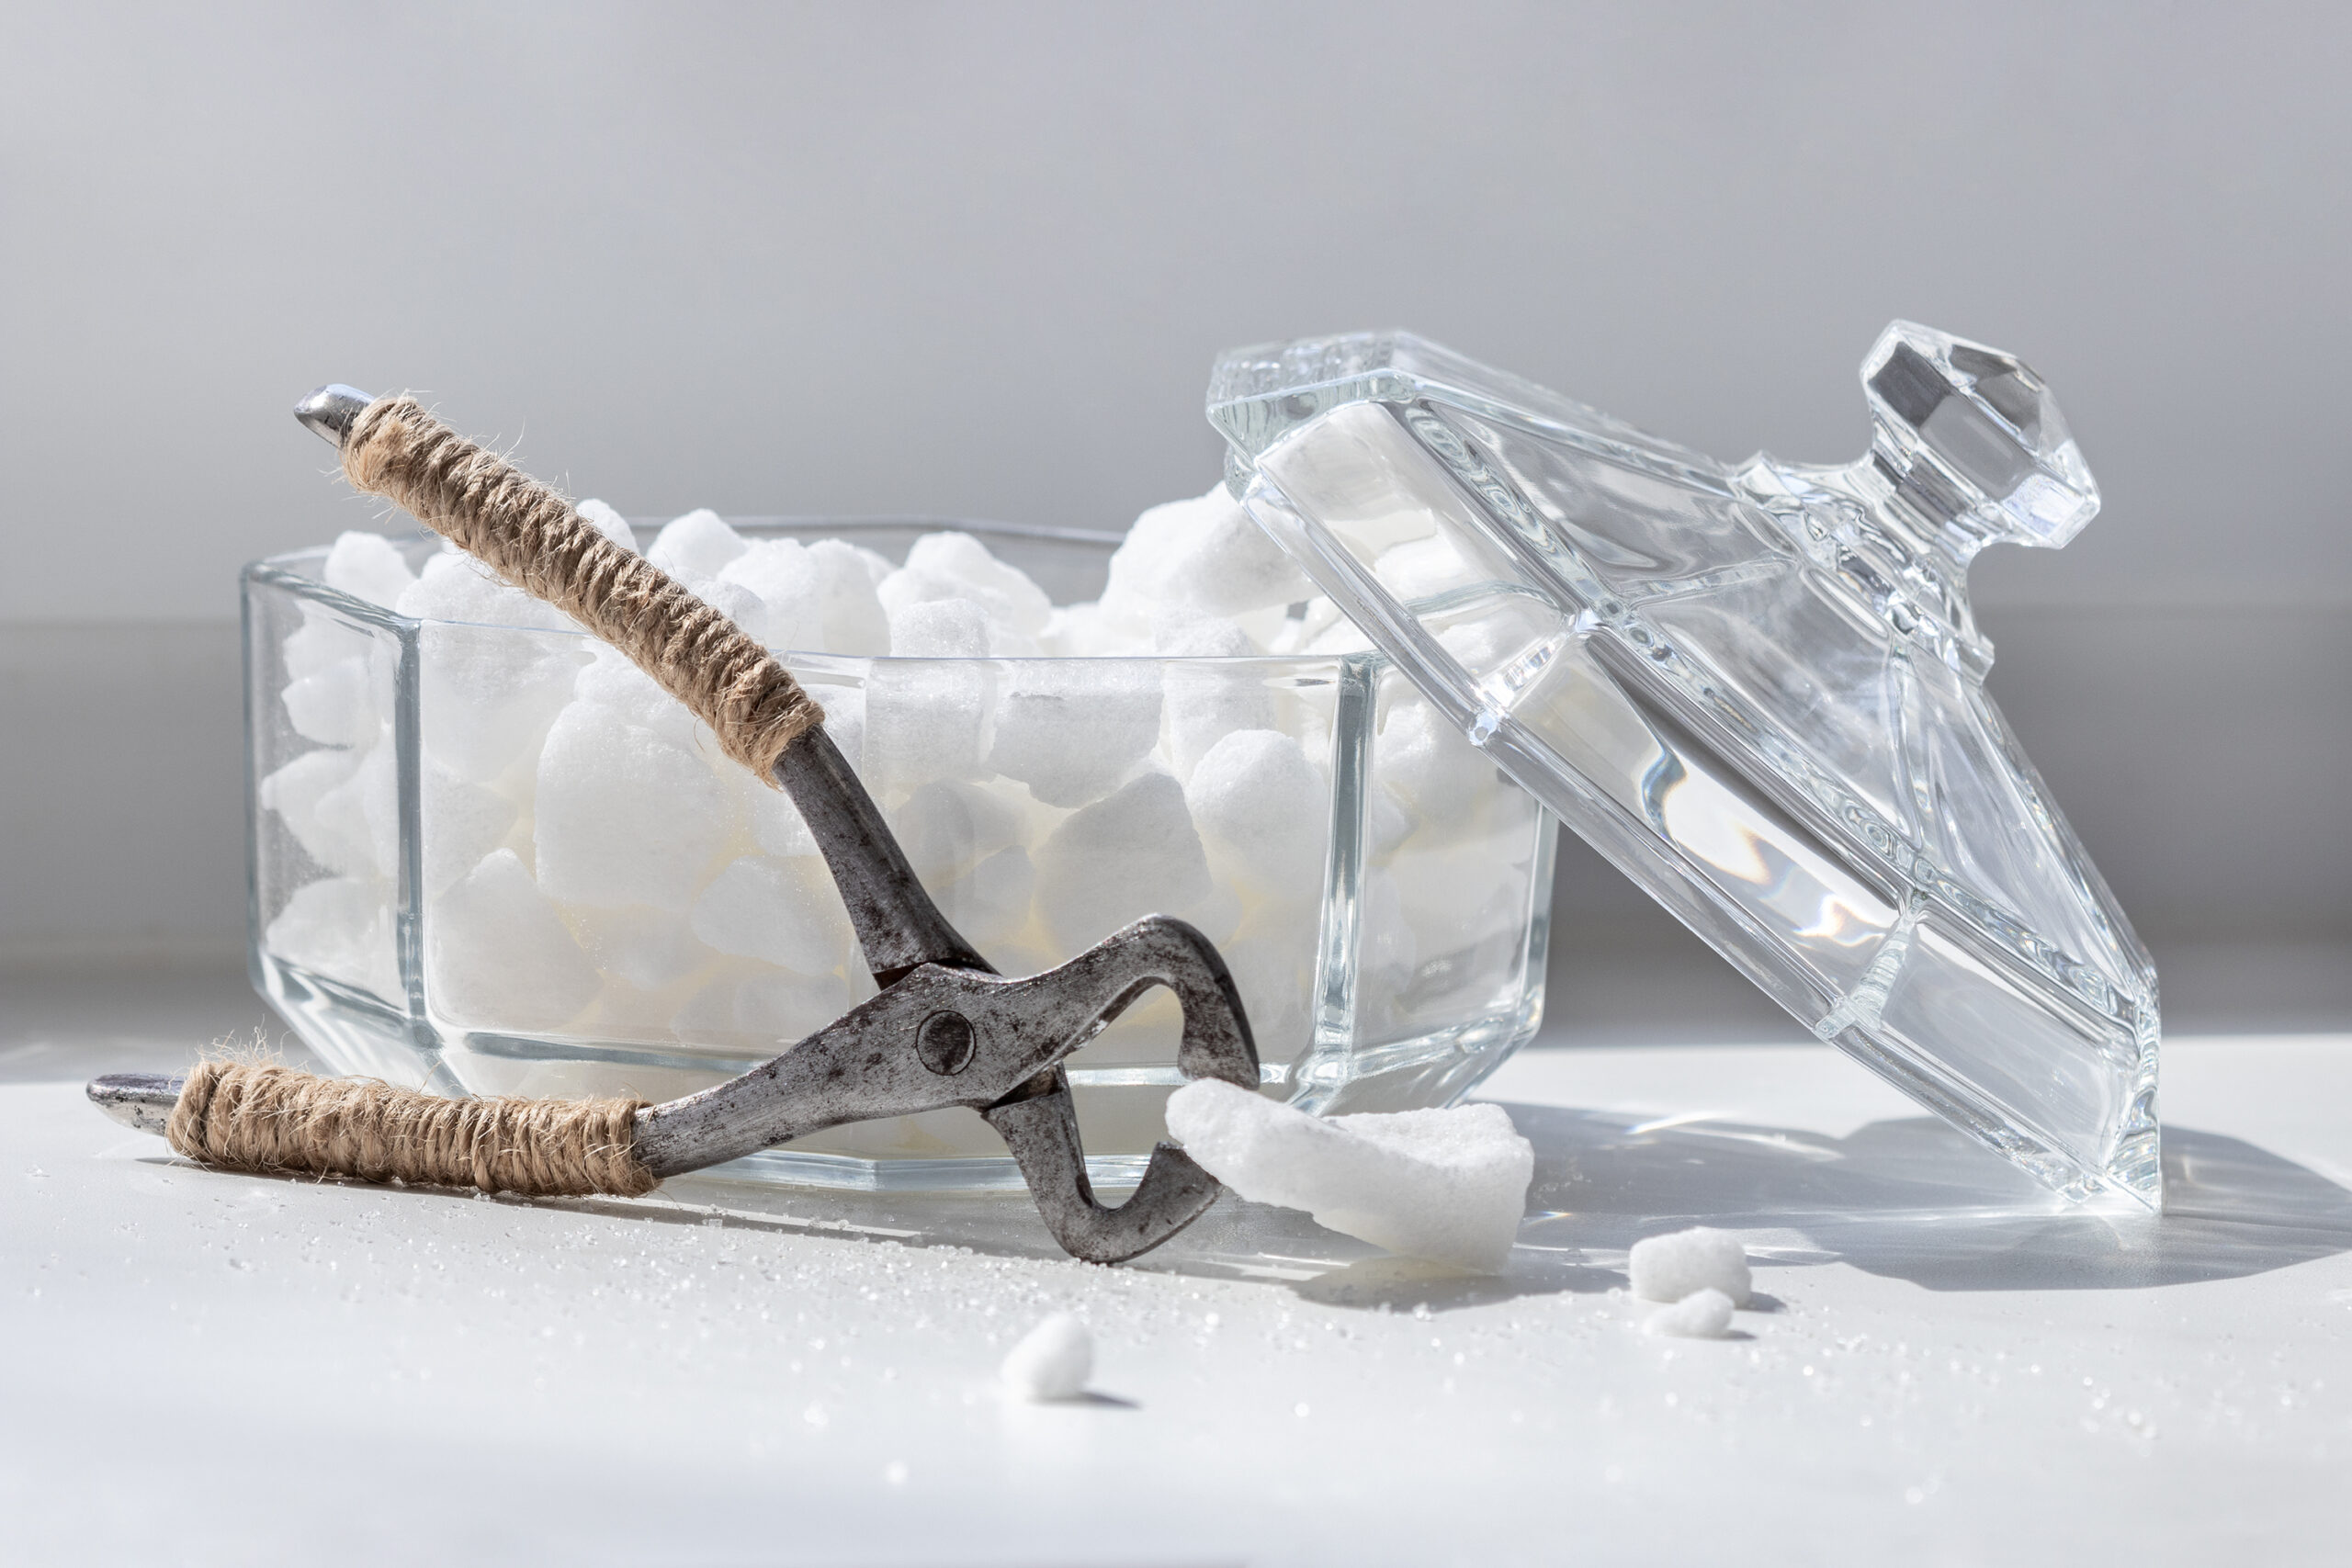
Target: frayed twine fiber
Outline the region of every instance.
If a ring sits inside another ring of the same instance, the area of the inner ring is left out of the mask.
[[[166,1136],[175,1152],[204,1163],[255,1170],[289,1170],[541,1196],[590,1195],[641,1196],[659,1181],[634,1154],[633,1118],[646,1102],[630,1098],[576,1101],[513,1098],[450,1100],[372,1080],[336,1080],[270,1064],[207,1059],[189,1071],[168,1122]]]
[[[727,752],[773,786],[774,764],[794,739],[822,720],[822,710],[782,665],[728,618],[643,558],[612,542],[578,516],[570,501],[491,451],[461,436],[407,394],[378,399],[357,416],[341,447],[344,472],[355,488],[390,499],[485,563],[506,581],[563,611],[622,651],[711,728]]]

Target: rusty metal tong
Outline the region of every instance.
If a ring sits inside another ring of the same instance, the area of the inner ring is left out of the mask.
[[[757,1068],[704,1091],[636,1112],[635,1154],[656,1177],[686,1174],[841,1124],[956,1106],[975,1110],[1003,1137],[1055,1241],[1077,1258],[1109,1264],[1156,1247],[1204,1212],[1220,1190],[1216,1180],[1172,1144],[1159,1144],[1135,1192],[1115,1209],[1098,1202],[1091,1188],[1064,1061],[1154,986],[1172,991],[1183,1012],[1178,1066],[1186,1078],[1215,1077],[1254,1090],[1260,1080],[1258,1056],[1241,1000],[1215,946],[1191,925],[1163,915],[1140,919],[1057,967],[1024,979],[1001,977],[937,908],[859,777],[820,725],[786,748],[774,774],[807,823],[837,886],[880,993]],[[89,1097],[128,1126],[164,1132],[182,1080],[160,1075],[119,1075],[93,1080]],[[323,387],[295,410],[304,424],[339,446],[371,398],[345,386]]]

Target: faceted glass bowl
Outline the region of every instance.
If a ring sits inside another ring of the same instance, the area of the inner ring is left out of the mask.
[[[1003,973],[1028,974],[1063,961],[1125,920],[1157,910],[1191,919],[1220,945],[1250,1010],[1269,1091],[1317,1112],[1412,1109],[1451,1103],[1533,1034],[1542,1012],[1554,819],[1447,726],[1379,654],[1230,659],[892,659],[786,653],[946,912]],[[560,902],[533,882],[539,836],[559,829],[558,801],[537,786],[539,755],[600,646],[580,632],[414,620],[325,587],[322,547],[256,562],[243,573],[252,971],[258,988],[334,1069],[453,1093],[674,1098],[740,1074],[873,992],[828,874],[779,795],[724,758],[699,725],[685,740],[709,773],[631,795],[626,745],[613,747],[611,788],[565,829],[677,875],[677,892],[620,908]],[[1120,789],[1167,799],[1209,742],[1227,728],[1273,728],[1297,740],[1316,778],[1294,852],[1242,854],[1214,834],[1187,849],[1184,814],[1163,811],[1148,833],[1092,809]],[[874,1189],[1017,1185],[1018,1172],[979,1118],[954,1110],[838,1128],[724,1168],[739,1177]],[[1158,992],[1069,1062],[1094,1180],[1131,1183],[1163,1128],[1179,1018]],[[736,522],[746,537],[845,538],[899,561],[922,534],[950,526],[973,534],[1064,604],[1099,594],[1116,536],[963,523],[827,519]],[[1070,715],[1074,749],[1099,725],[1125,725],[1148,750],[1095,784],[1058,786],[1052,805],[996,770],[998,721],[1022,705]],[[720,951],[699,939],[694,904],[723,869],[748,878],[788,918],[773,951]],[[441,547],[424,536],[399,547],[414,566]]]

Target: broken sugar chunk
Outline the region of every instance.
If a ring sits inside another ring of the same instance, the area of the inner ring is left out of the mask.
[[[1062,1312],[1050,1314],[1019,1342],[1001,1362],[1000,1380],[1008,1397],[1032,1403],[1068,1400],[1081,1394],[1092,1371],[1093,1351],[1091,1337],[1083,1322],[1071,1313]]]
[[[1736,1235],[1705,1226],[1638,1240],[1630,1250],[1629,1269],[1632,1290],[1638,1298],[1679,1303],[1696,1292],[1710,1289],[1721,1292],[1735,1306],[1745,1306],[1751,1292],[1751,1273],[1741,1244]]]
[[[1184,1085],[1167,1102],[1167,1123],[1194,1160],[1245,1199],[1307,1211],[1318,1224],[1388,1249],[1475,1272],[1499,1272],[1511,1249],[1533,1170],[1533,1149],[1499,1106],[1489,1104],[1320,1119],[1221,1081],[1204,1079]]]
[[[1719,1338],[1724,1337],[1730,1327],[1734,1308],[1732,1299],[1720,1290],[1705,1287],[1650,1314],[1642,1325],[1645,1333],[1656,1336],[1695,1338]]]

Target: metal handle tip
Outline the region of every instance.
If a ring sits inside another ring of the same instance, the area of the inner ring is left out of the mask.
[[[320,387],[295,406],[294,412],[298,420],[308,428],[339,448],[359,413],[376,400],[369,394],[344,384],[331,384]]]

